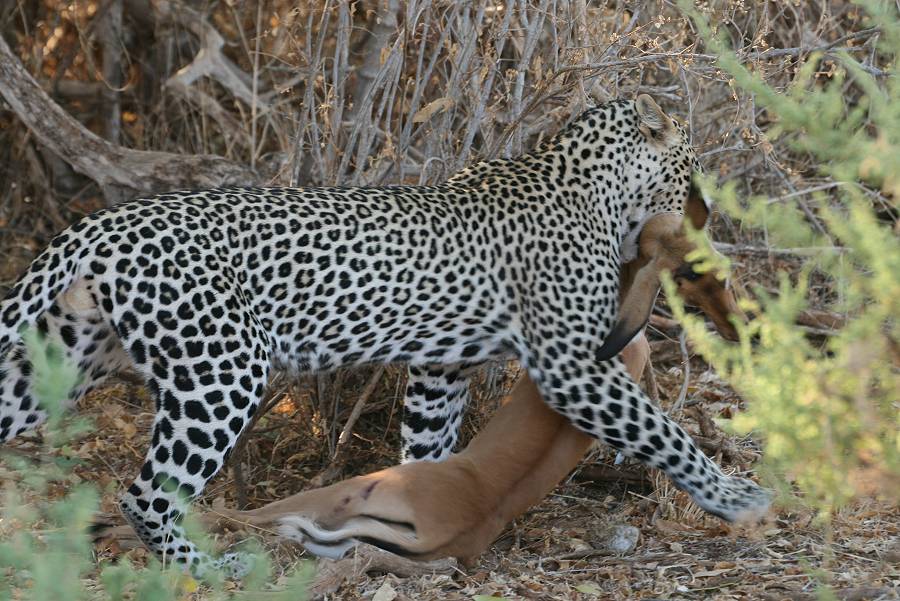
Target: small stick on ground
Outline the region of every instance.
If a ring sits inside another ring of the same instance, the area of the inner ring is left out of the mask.
[[[625,470],[612,466],[602,464],[583,466],[576,474],[575,479],[581,482],[619,482],[633,484],[644,484],[648,482],[647,474],[645,470]]]
[[[354,426],[362,413],[363,407],[376,388],[385,370],[383,366],[378,366],[374,371],[356,402],[338,439],[332,459],[327,467],[310,480],[310,486],[315,488],[323,486],[335,478],[341,470],[342,458],[353,431]]]
[[[752,452],[745,452],[736,445],[732,439],[724,434],[701,406],[697,405],[686,410],[697,422],[700,428],[700,435],[692,437],[704,451],[722,456],[729,463],[739,462],[743,463],[752,459]]]
[[[237,508],[242,510],[247,508],[248,502],[247,486],[242,467],[241,460],[251,433],[260,418],[271,410],[280,400],[285,392],[280,384],[280,380],[274,380],[269,388],[270,392],[265,398],[236,443],[229,460],[235,489],[235,499]]]
[[[645,391],[652,402],[658,407],[660,406],[660,401],[659,390],[653,367],[652,358],[648,356],[647,359],[643,378]]]
[[[690,356],[687,347],[686,333],[683,329],[678,339],[682,356],[684,371],[683,383],[676,401],[673,405],[669,413],[673,418],[681,411],[687,396],[691,376],[690,367]]]

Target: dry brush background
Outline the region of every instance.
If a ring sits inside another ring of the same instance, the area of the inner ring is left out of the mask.
[[[519,154],[555,132],[569,117],[594,102],[646,92],[687,125],[706,171],[739,181],[741,193],[768,193],[772,202],[799,201],[811,223],[818,223],[811,191],[829,191],[835,184],[815,170],[811,158],[766,139],[771,117],[731,81],[672,2],[361,0],[357,1],[0,0],[0,227],[0,293],[56,232],[89,211],[141,194],[222,183],[261,185],[368,185],[439,182],[472,161]],[[477,566],[443,575],[386,576],[358,574],[339,590],[337,598],[359,598],[386,586],[402,598],[461,598],[494,593],[527,598],[813,598],[817,578],[831,582],[847,599],[892,598],[898,585],[898,519],[875,502],[852,506],[839,514],[830,530],[811,528],[808,511],[789,507],[760,532],[738,533],[702,515],[662,479],[631,464],[612,469],[610,453],[603,448],[541,506],[517,522]],[[211,484],[205,499],[254,506],[319,482],[392,464],[397,456],[403,369],[393,368],[339,372],[298,381],[274,378],[267,412],[226,473]],[[796,76],[798,61],[817,50],[826,53],[817,77],[829,78],[828,52],[845,49],[877,76],[882,72],[874,46],[878,31],[864,26],[862,13],[851,1],[714,1],[697,3],[748,66],[780,90]],[[654,385],[664,407],[680,398],[685,409],[676,417],[732,470],[748,470],[757,454],[754,441],[726,436],[712,420],[739,411],[741,400],[682,342],[663,305],[653,322]],[[96,421],[98,436],[85,438],[76,454],[87,461],[78,473],[105,486],[104,506],[111,511],[114,491],[136,471],[153,407],[138,386],[121,381],[85,400],[84,411]],[[803,256],[767,245],[765,235],[717,215],[710,232],[735,264],[735,280],[774,288],[776,271],[798,272]],[[514,377],[514,365],[487,368],[475,389],[467,430],[475,432]],[[803,314],[811,336],[823,339],[841,323],[828,282],[813,280],[810,292],[815,309]],[[624,558],[602,556],[603,525],[611,521],[638,525],[644,534],[636,550]],[[297,560],[297,552],[272,544],[283,568]],[[877,190],[867,190],[875,204],[890,207]],[[113,546],[97,551],[104,562],[119,550]],[[35,443],[27,438],[16,444],[25,453]]]

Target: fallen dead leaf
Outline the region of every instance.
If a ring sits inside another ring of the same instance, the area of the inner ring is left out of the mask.
[[[418,111],[413,116],[413,123],[422,123],[430,119],[435,114],[444,111],[453,106],[453,100],[448,97],[442,97],[431,102]]]
[[[382,584],[375,593],[371,601],[392,601],[396,598],[398,594],[397,592],[390,583],[387,576]]]

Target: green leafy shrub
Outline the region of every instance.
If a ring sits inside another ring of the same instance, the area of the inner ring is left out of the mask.
[[[887,71],[866,69],[844,51],[834,53],[828,77],[815,77],[826,57],[814,53],[804,63],[791,89],[779,93],[745,67],[716,35],[703,16],[688,1],[681,4],[736,85],[753,94],[774,124],[766,135],[816,159],[820,172],[834,181],[830,194],[816,193],[817,216],[825,228],[815,229],[793,197],[776,201],[763,197],[739,198],[733,181],[717,189],[708,177],[703,183],[704,191],[716,199],[720,208],[746,226],[766,229],[770,246],[787,248],[806,259],[797,281],[781,273],[777,295],[756,289],[756,301],[744,301],[756,318],[741,330],[740,345],[728,345],[710,334],[675,301],[673,308],[702,355],[747,399],[747,411],[733,420],[733,427],[742,431],[756,430],[764,437],[767,480],[786,492],[795,483],[804,501],[821,510],[824,515],[856,496],[879,494],[895,499],[900,495],[900,429],[898,361],[900,354],[900,251],[895,224],[900,187],[900,80],[896,69],[900,51],[900,20],[892,2],[863,1],[872,25],[882,31],[877,47]],[[813,344],[795,318],[807,305],[808,282],[813,275],[826,280],[833,291],[833,309],[847,319],[823,344]],[[728,266],[708,249],[697,254],[706,269],[722,269]],[[886,208],[871,201],[873,191],[891,204]]]

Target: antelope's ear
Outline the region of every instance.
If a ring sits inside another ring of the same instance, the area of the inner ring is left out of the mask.
[[[675,127],[670,118],[666,115],[655,101],[648,94],[641,94],[636,99],[635,104],[639,119],[639,128],[643,134],[655,140],[661,140]]]
[[[652,260],[638,271],[631,286],[621,304],[618,319],[604,341],[597,353],[599,360],[609,360],[620,352],[646,324],[660,288],[660,267],[657,260]]]
[[[710,205],[708,204],[696,182],[692,181],[687,199],[685,205],[685,214],[695,230],[702,230],[705,226],[711,212]]]

